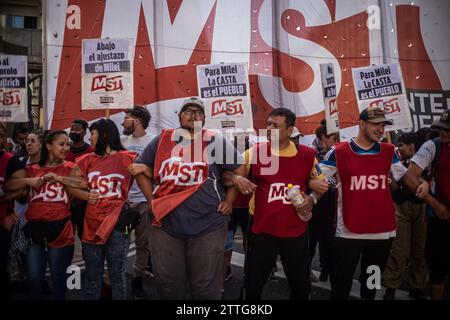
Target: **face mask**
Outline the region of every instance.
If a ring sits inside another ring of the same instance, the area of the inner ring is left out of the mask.
[[[70,140],[75,143],[77,143],[81,141],[82,139],[82,135],[78,133],[71,132],[69,135]]]

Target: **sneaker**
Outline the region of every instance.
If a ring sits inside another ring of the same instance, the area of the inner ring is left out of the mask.
[[[230,280],[232,277],[232,270],[230,266],[228,266],[226,271],[225,280],[226,281]]]
[[[275,266],[272,270],[269,276],[269,281],[276,281],[277,279],[276,275],[275,277],[275,272],[277,272],[277,267]]]
[[[327,281],[329,276],[328,272],[324,271],[321,271],[321,273],[319,277],[319,279],[321,282],[325,282]]]
[[[132,295],[134,299],[139,300],[146,299],[149,297],[148,296],[143,287],[142,280],[142,278],[141,277],[137,277],[133,279],[131,283]]]
[[[383,300],[395,300],[395,294],[396,290],[391,288],[386,288],[386,290],[383,296]]]
[[[319,282],[319,280],[313,273],[312,271],[310,274],[310,281],[313,282]]]
[[[420,289],[414,288],[416,289],[412,289],[409,291],[409,295],[412,299],[417,300],[428,300],[428,297],[427,297],[422,289]]]
[[[153,278],[154,276],[153,272],[148,268],[147,267],[144,271],[144,274],[149,277]]]

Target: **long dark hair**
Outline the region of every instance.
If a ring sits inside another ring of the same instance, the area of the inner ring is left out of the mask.
[[[125,150],[121,142],[120,137],[119,131],[116,125],[112,120],[108,119],[101,119],[91,124],[90,129],[91,133],[94,129],[98,131],[98,138],[97,142],[95,146],[95,154],[102,156],[106,154],[107,145],[112,150],[116,151]]]
[[[39,166],[44,167],[48,159],[49,155],[49,152],[47,148],[47,144],[51,144],[59,135],[68,135],[66,131],[61,130],[58,130],[54,131],[46,131],[43,138],[42,143],[41,154],[39,162]]]

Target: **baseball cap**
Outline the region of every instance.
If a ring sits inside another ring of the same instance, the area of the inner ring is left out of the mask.
[[[188,106],[195,106],[199,108],[203,111],[203,114],[205,111],[204,104],[202,100],[197,97],[192,97],[185,99],[181,108],[180,113],[184,111]]]
[[[360,113],[359,119],[365,121],[370,122],[375,124],[384,122],[384,123],[388,125],[392,125],[393,121],[389,119],[387,119],[384,112],[381,108],[377,107],[369,107],[365,109]]]
[[[445,110],[442,114],[439,120],[435,123],[433,123],[434,127],[439,128],[450,130],[450,119],[449,110]]]
[[[297,127],[294,127],[292,134],[291,133],[290,138],[295,138],[300,135],[302,138],[303,136],[303,134],[299,131]]]

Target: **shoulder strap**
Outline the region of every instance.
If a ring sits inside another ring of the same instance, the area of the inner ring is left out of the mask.
[[[436,139],[432,139],[433,143],[434,143],[436,148],[436,152],[432,162],[432,168],[434,168],[437,164],[439,160],[442,150],[442,145],[440,139],[441,138],[434,138]]]
[[[436,171],[436,167],[439,161],[440,156],[442,151],[442,145],[439,137],[432,139],[436,149],[435,155],[432,161],[431,165],[430,174],[430,178],[433,177],[435,177]]]

